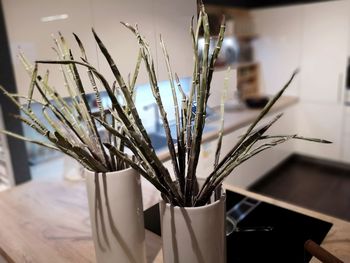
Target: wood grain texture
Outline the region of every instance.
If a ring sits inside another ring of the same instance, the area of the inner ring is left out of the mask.
[[[0,255],[9,262],[24,263],[24,262],[43,263],[74,263],[96,262],[94,249],[91,235],[89,214],[86,194],[85,183],[81,182],[53,181],[33,181],[0,193]],[[149,262],[156,262],[161,245],[160,238],[153,234],[148,232],[146,236]]]
[[[85,186],[83,183],[57,182],[41,182],[33,181],[11,189],[0,194],[0,246],[5,253],[4,258],[9,257],[15,262],[48,262],[48,258],[52,262],[95,262],[95,256],[92,242]]]

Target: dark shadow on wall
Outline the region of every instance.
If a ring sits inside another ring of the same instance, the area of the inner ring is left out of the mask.
[[[4,86],[10,93],[16,93],[17,91],[11,59],[9,44],[7,36],[2,3],[0,0],[0,85]],[[26,150],[24,142],[8,137],[8,144],[14,177],[15,184],[19,184],[27,181],[31,179]],[[20,122],[11,116],[13,114],[19,114],[19,111],[15,105],[2,94],[0,96],[0,103],[3,113],[3,122],[6,129],[14,133],[23,134],[22,126]]]

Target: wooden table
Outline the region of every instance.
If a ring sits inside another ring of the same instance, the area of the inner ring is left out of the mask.
[[[95,262],[95,255],[91,235],[88,208],[84,182],[71,182],[56,179],[52,181],[32,181],[0,193],[0,255],[10,262],[20,263],[24,262],[43,263],[76,263]],[[284,207],[292,210],[310,215],[330,222],[334,224],[323,244],[324,247],[346,262],[350,262],[350,223],[331,217],[259,195],[231,186],[225,186],[229,189],[245,195]],[[152,233],[147,231],[146,235],[147,253],[148,262],[162,262],[160,238]],[[158,195],[149,185],[145,184],[144,202],[146,207],[150,206],[157,201]]]
[[[32,181],[0,193],[0,255],[10,263],[14,262],[19,263],[25,262],[40,263],[75,263],[96,262],[91,232],[88,207],[85,186],[85,182],[73,182],[60,180],[55,181]],[[159,237],[151,232],[147,231],[146,235],[147,253],[148,262],[161,262],[161,242]],[[149,199],[145,198],[149,201],[155,198]]]

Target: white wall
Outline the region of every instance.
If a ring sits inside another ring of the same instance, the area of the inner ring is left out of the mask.
[[[16,82],[20,93],[26,94],[29,83],[29,78],[16,58],[17,49],[19,45],[31,60],[42,59],[55,59],[55,55],[51,49],[53,43],[50,34],[60,31],[66,36],[74,50],[77,51],[76,45],[71,33],[76,32],[85,44],[90,62],[99,67],[101,71],[108,76],[108,80],[112,81],[112,75],[101,55],[97,51],[90,28],[94,27],[109,49],[125,78],[129,72],[133,72],[138,51],[137,42],[134,36],[118,22],[123,21],[133,24],[138,23],[142,34],[146,36],[153,51],[155,61],[163,67],[163,59],[160,55],[159,40],[159,34],[163,33],[173,64],[174,71],[178,72],[180,76],[190,76],[192,69],[192,49],[189,32],[191,17],[196,14],[196,1],[181,0],[177,1],[165,0],[149,0],[145,1],[137,0],[117,0],[92,0],[56,1],[34,0],[30,1],[18,0],[2,0],[15,71]],[[50,80],[63,96],[69,95],[62,85],[62,79],[57,76],[58,68],[53,66]],[[45,22],[40,22],[42,17],[55,15],[68,14],[68,19]],[[139,79],[140,84],[147,82],[147,76],[142,69]],[[166,79],[165,69],[159,67],[160,80]],[[91,88],[87,84],[86,89],[91,92]],[[75,52],[77,57],[81,53]],[[47,66],[42,66],[43,71]]]
[[[76,32],[86,43],[86,50],[92,63],[97,64],[95,45],[92,40],[91,31],[92,22],[90,2],[83,0],[71,1],[67,0],[59,1],[52,1],[36,0],[32,1],[16,0],[6,0],[2,2],[10,45],[16,80],[18,91],[23,94],[27,94],[30,79],[24,70],[17,57],[19,46],[24,51],[28,58],[32,61],[39,59],[56,59],[55,53],[51,49],[54,45],[50,34],[57,34],[59,30],[67,37],[72,47],[76,47],[72,37],[72,32]],[[50,67],[51,73],[50,79],[56,88],[66,95],[68,94],[61,85],[62,81],[57,72],[57,67]],[[41,17],[51,16],[60,14],[68,14],[68,19],[60,20],[49,22],[41,22]],[[41,66],[42,72],[45,72],[46,66]]]
[[[161,34],[168,50],[173,72],[176,72],[180,76],[186,77],[187,76],[192,76],[193,68],[193,60],[192,41],[190,35],[190,24],[192,15],[196,18],[196,8],[197,10],[196,0],[154,0],[154,21],[156,36],[156,42],[159,43],[159,34]],[[163,80],[168,79],[163,54],[158,43],[157,49],[159,80]]]

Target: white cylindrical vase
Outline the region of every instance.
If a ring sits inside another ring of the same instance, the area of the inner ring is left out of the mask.
[[[164,201],[160,201],[161,232],[163,244],[163,257],[165,263],[226,263],[226,237],[225,230],[226,208],[226,194],[223,192],[220,199],[208,205],[197,207],[182,207],[172,206]]]
[[[142,197],[140,177],[138,173],[130,168],[121,171],[102,173],[96,173],[85,169],[88,198],[93,239],[98,263],[142,263],[146,262],[145,242],[145,235],[143,215]]]

